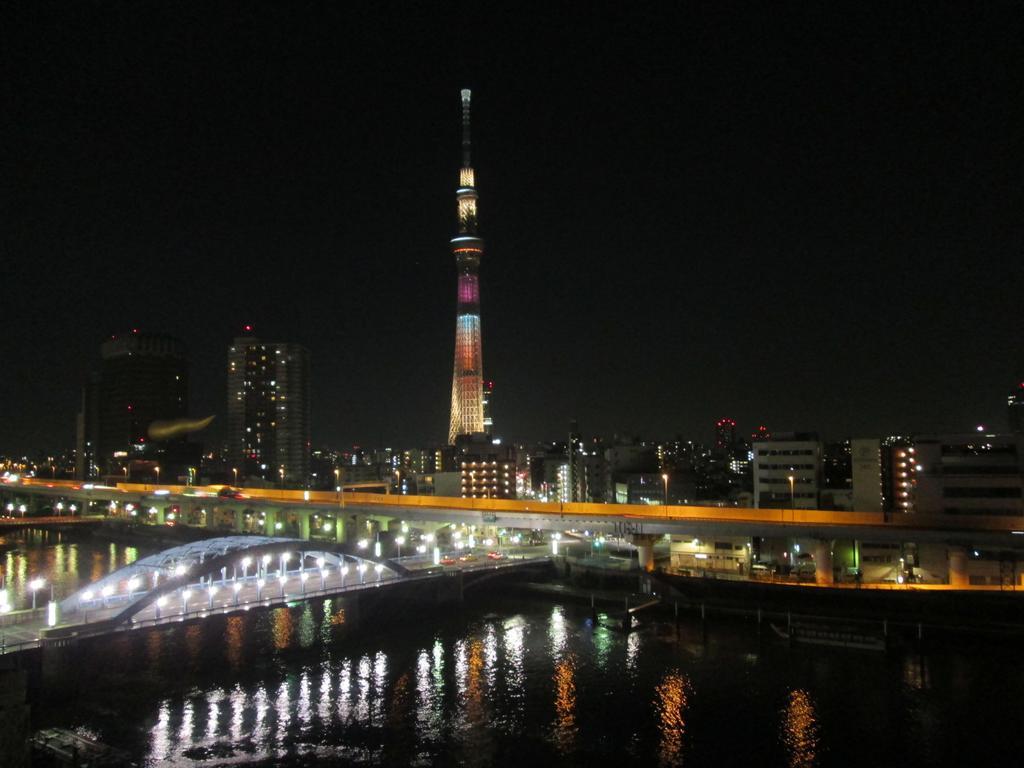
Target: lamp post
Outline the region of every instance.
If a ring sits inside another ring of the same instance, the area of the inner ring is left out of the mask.
[[[316,562],[319,569],[320,575],[320,586],[321,592],[324,588],[324,571],[326,562],[324,557],[319,557]]]
[[[349,571],[348,566],[343,564],[340,568],[339,571],[341,579],[341,587],[344,588],[345,578]]]
[[[791,492],[791,508],[795,509],[795,491],[794,493],[795,475],[789,475],[788,478],[789,483]]]
[[[156,604],[156,612],[155,617],[158,621],[161,617],[161,609],[166,606],[167,602],[166,596],[162,596],[157,599]]]
[[[665,512],[666,518],[668,515],[668,482],[669,476],[667,473],[663,473],[661,476],[663,480],[664,488],[664,504],[666,508]]]
[[[36,610],[36,597],[37,591],[45,585],[45,580],[41,578],[35,578],[30,581],[28,586],[32,594],[32,611]]]
[[[377,574],[377,581],[380,582],[382,578],[382,574],[384,567],[381,563],[375,564],[375,570]]]
[[[156,480],[156,484],[159,485],[160,479],[160,469],[159,465],[155,465]]]
[[[282,465],[279,469],[280,483],[280,487],[283,491],[284,486],[284,482],[285,470],[283,466]]]
[[[188,610],[187,606],[189,597],[191,596],[191,590],[187,589],[184,589],[181,594],[182,607],[181,614],[187,614]]]
[[[265,580],[262,578],[258,578],[256,582],[257,592],[257,602],[261,602],[261,593],[262,589],[265,585]]]
[[[361,584],[364,583],[364,575],[367,567],[365,562],[358,564],[358,569]]]
[[[247,556],[242,559],[241,563],[243,568],[243,580],[247,579],[247,571],[252,562],[252,558]]]
[[[234,485],[237,486],[238,484],[238,469],[236,468],[232,468],[233,475],[234,481]]]
[[[404,536],[399,536],[395,538],[395,542],[397,546],[397,558],[401,560],[401,548],[404,543],[405,545],[406,540]]]

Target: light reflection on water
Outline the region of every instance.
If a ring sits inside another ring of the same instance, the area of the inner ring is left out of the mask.
[[[783,741],[788,751],[789,764],[790,768],[809,768],[815,764],[818,746],[818,728],[815,708],[808,692],[804,690],[795,690],[790,693],[784,710],[782,723]]]
[[[152,550],[113,543],[99,542],[90,535],[79,532],[70,535],[62,532],[24,530],[0,536],[0,572],[10,603],[17,608],[28,607],[31,603],[31,593],[27,585],[33,578],[43,578],[47,584],[37,595],[37,602],[49,600],[51,588],[55,599],[59,600],[86,584],[134,561]]]
[[[228,616],[157,630],[142,630],[81,646],[87,659],[75,697],[60,688],[32,711],[41,724],[76,728],[128,751],[150,766],[215,766],[241,764],[300,766],[356,760],[386,765],[601,764],[616,755],[623,763],[714,764],[727,744],[731,762],[813,766],[861,744],[866,731],[891,754],[943,756],[962,732],[998,745],[991,719],[946,702],[969,702],[987,694],[1002,702],[1024,696],[1024,678],[1005,673],[1012,665],[980,653],[939,657],[858,655],[847,652],[813,652],[760,641],[746,626],[683,630],[681,638],[648,625],[626,634],[611,616],[592,626],[587,607],[496,598],[483,607],[465,606],[440,618],[378,626],[342,599]],[[86,571],[108,564],[108,546],[49,556],[70,571],[73,562]],[[1003,734],[1024,733],[1019,714],[1003,713]],[[25,567],[27,559],[9,552],[1,559],[8,574]],[[835,684],[856,678],[856,686]]]
[[[666,674],[656,687],[654,704],[658,715],[658,726],[660,734],[659,755],[659,764],[666,766],[679,764],[682,759],[686,726],[685,716],[688,705],[689,681],[677,670],[673,670]]]

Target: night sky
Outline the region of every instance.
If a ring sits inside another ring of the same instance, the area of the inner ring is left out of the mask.
[[[180,336],[191,350],[191,412],[225,418],[227,346],[245,322],[265,338],[303,343],[312,350],[314,445],[407,447],[443,442],[447,432],[455,317],[455,265],[447,244],[454,231],[460,124],[459,88],[472,87],[474,155],[485,253],[481,271],[485,376],[496,381],[496,431],[508,440],[563,439],[574,417],[585,434],[710,437],[715,419],[731,415],[745,435],[762,422],[775,431],[816,430],[828,439],[1005,426],[1005,395],[1024,374],[1022,331],[1024,13],[1018,3],[809,4],[741,13],[719,4],[619,4],[615,14],[575,4],[526,17],[519,3],[485,18],[472,5],[460,17],[427,6],[390,15],[382,4],[252,2],[33,3],[5,6],[0,24],[0,319],[0,451],[71,448],[82,380],[105,337],[132,328]]]

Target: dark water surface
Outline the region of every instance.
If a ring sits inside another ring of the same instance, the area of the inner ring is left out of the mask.
[[[594,626],[584,605],[507,595],[496,588],[462,605],[428,606],[414,615],[393,615],[383,602],[376,610],[328,600],[269,611],[213,617],[197,623],[128,633],[80,644],[47,670],[41,698],[33,707],[34,726],[68,726],[132,753],[144,764],[176,766],[377,764],[382,765],[647,765],[1018,765],[1022,745],[1024,670],[1012,649],[981,644],[946,647],[921,655],[792,648],[767,635],[760,640],[751,624],[688,620],[677,631],[671,620],[649,623],[628,634],[617,627],[617,616],[602,616]]]

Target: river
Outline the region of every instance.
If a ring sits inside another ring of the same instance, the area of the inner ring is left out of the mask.
[[[600,765],[610,763],[656,765],[876,765],[1019,764],[1023,719],[1024,672],[1013,649],[976,641],[930,650],[926,655],[791,647],[770,636],[759,638],[749,623],[719,620],[651,621],[626,634],[612,615],[592,623],[587,606],[493,589],[460,605],[449,605],[412,615],[389,615],[386,610],[353,618],[340,603],[325,600],[83,642],[46,680],[33,705],[33,727],[66,726],[132,753],[144,766],[287,765]],[[60,541],[35,535],[22,538],[4,558],[5,573],[32,572],[33,564],[65,569],[53,575],[60,592],[143,553],[84,538]]]

